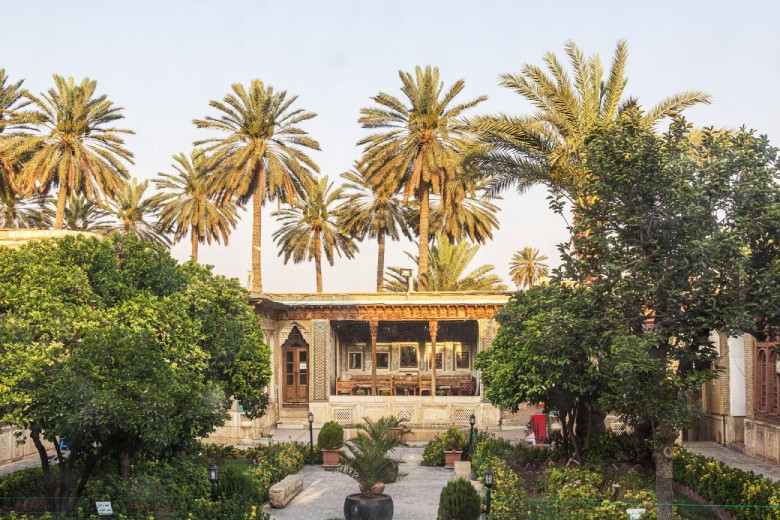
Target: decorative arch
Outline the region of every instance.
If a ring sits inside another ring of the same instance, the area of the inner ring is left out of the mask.
[[[297,321],[293,321],[284,326],[278,334],[278,343],[281,347],[287,341],[294,328],[297,328],[307,345],[311,345],[310,333],[308,329]]]

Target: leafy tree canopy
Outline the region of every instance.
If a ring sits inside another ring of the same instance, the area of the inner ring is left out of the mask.
[[[264,344],[259,320],[247,302],[247,294],[235,281],[213,276],[208,269],[191,264],[178,265],[164,248],[122,234],[103,239],[76,237],[30,243],[18,250],[0,249],[0,355],[4,360],[0,369],[0,422],[29,428],[41,455],[49,497],[61,497],[54,508],[66,511],[74,505],[95,466],[105,457],[144,452],[153,454],[183,447],[196,437],[206,435],[225,422],[232,397],[239,398],[250,417],[261,416],[268,402],[264,389],[270,378],[269,348]],[[55,443],[64,438],[71,450],[70,457],[60,459],[59,483],[51,481],[43,442]]]

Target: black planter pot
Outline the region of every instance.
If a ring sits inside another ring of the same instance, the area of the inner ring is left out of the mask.
[[[369,499],[364,498],[359,494],[353,494],[346,497],[344,505],[344,515],[346,520],[391,520],[393,517],[393,502],[391,497],[383,494],[379,494]]]

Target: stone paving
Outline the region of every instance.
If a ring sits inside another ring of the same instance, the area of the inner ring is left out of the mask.
[[[25,469],[38,466],[41,464],[39,456],[35,455],[21,460],[6,464],[0,466],[0,475],[4,475],[16,472]]]
[[[405,520],[431,520],[436,518],[440,492],[449,480],[454,479],[454,471],[436,467],[421,466],[423,448],[419,447],[397,448],[392,454],[404,462],[399,469],[407,475],[395,483],[386,485],[385,493],[393,497],[394,507],[394,518]],[[283,509],[273,509],[267,506],[264,510],[270,513],[272,520],[325,520],[331,518],[344,518],[343,505],[346,496],[358,492],[357,483],[349,477],[337,472],[325,470],[318,466],[305,466],[301,473],[304,479],[304,489]]]
[[[746,471],[751,471],[776,481],[780,481],[780,466],[741,453],[714,442],[686,442],[682,445],[691,451],[700,455],[715,459],[731,467],[737,468]]]

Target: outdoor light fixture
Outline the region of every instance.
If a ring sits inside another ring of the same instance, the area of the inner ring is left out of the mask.
[[[484,477],[484,483],[487,489],[486,492],[486,518],[489,518],[490,513],[491,501],[491,489],[494,483],[493,480],[493,473],[492,468],[489,467],[485,472]]]
[[[310,434],[310,447],[309,464],[313,466],[313,425],[314,417],[312,412],[309,412],[308,417],[309,426]]]
[[[218,480],[218,469],[216,465],[212,464],[208,467],[208,478],[211,484],[211,498],[212,502],[216,502],[217,498],[216,489],[216,484]]]
[[[471,460],[472,447],[474,432],[474,428],[476,421],[475,413],[471,413],[468,420],[470,427],[469,445],[468,452],[468,460]]]

